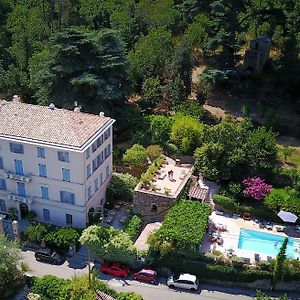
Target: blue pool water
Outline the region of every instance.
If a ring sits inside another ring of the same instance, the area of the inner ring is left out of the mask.
[[[271,256],[275,256],[277,255],[282,244],[284,240],[283,236],[262,232],[251,230],[245,229],[241,229],[239,238],[238,247],[240,249],[249,250],[258,253],[265,254]],[[289,238],[288,240],[287,249],[286,253],[288,257],[296,259],[296,258],[300,258],[300,239]]]

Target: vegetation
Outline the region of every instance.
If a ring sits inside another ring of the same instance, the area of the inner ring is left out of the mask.
[[[32,241],[41,242],[45,237],[48,234],[49,230],[45,224],[31,224],[27,227],[26,231],[26,235],[27,233],[28,240]]]
[[[147,155],[151,161],[155,160],[156,159],[162,155],[163,153],[163,148],[161,146],[157,145],[149,145],[146,149]]]
[[[48,244],[57,249],[63,249],[67,250],[71,245],[77,245],[79,240],[80,235],[79,231],[73,228],[61,228],[50,232],[45,236],[44,241]]]
[[[21,257],[21,252],[20,252],[16,243],[8,241],[4,235],[0,234],[0,294],[3,299],[10,299],[24,284],[24,280],[22,272],[18,270],[16,266],[17,262]]]
[[[113,227],[108,228],[92,225],[85,229],[82,233],[80,239],[80,243],[88,248],[93,254],[96,258],[108,260],[121,262],[131,264],[135,263],[137,258],[137,251],[133,243],[128,234],[122,231],[111,228]]]
[[[208,224],[208,218],[211,212],[210,207],[207,205],[194,201],[182,200],[174,205],[168,212],[160,228],[153,234],[149,238],[150,249],[157,252],[161,257],[170,254],[182,253],[189,255],[195,255],[206,231]]]
[[[155,174],[159,169],[161,165],[164,161],[165,159],[163,155],[161,155],[161,156],[154,160],[151,165],[150,165],[146,171],[146,172],[141,175],[141,183],[145,186],[149,185],[149,182],[154,178]]]
[[[124,163],[130,166],[138,167],[143,165],[146,163],[147,159],[147,154],[145,149],[142,145],[138,144],[134,144],[131,148],[127,149],[123,156],[123,159]]]
[[[242,182],[244,186],[243,194],[245,197],[249,197],[257,201],[259,201],[266,197],[267,194],[271,191],[272,187],[272,186],[266,183],[265,183],[263,179],[259,177],[250,177],[252,178],[247,178],[242,181]]]
[[[119,173],[113,172],[112,175],[110,182],[108,186],[108,192],[112,200],[117,200],[132,201],[133,193],[134,188],[135,188],[138,183],[138,179],[130,174],[128,173]]]
[[[272,298],[268,296],[264,293],[260,291],[257,291],[256,298],[254,299],[259,300],[276,300],[274,299],[276,298]],[[275,299],[283,300],[288,300],[288,299],[287,295],[283,295],[278,298],[277,298]]]
[[[140,229],[142,224],[142,220],[140,216],[136,215],[132,215],[128,217],[124,223],[124,232],[128,234],[131,239],[135,238],[139,232]]]

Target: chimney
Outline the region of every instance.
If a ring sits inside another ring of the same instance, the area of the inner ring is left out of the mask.
[[[48,108],[52,110],[56,109],[55,108],[55,106],[53,102],[50,103]]]
[[[12,101],[17,102],[21,102],[21,98],[17,95],[14,95],[12,99]]]
[[[102,110],[99,114],[100,117],[104,117],[104,112]]]

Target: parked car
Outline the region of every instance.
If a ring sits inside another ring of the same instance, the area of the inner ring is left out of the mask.
[[[167,280],[167,286],[171,288],[179,288],[188,289],[192,291],[196,291],[199,287],[199,282],[196,276],[186,273],[179,273],[177,274],[171,275]]]
[[[153,270],[149,269],[142,269],[142,270],[133,274],[133,279],[144,282],[151,283],[156,283],[158,279],[157,272]]]
[[[47,263],[60,265],[61,263],[62,265],[65,260],[65,258],[54,251],[50,250],[52,249],[44,248],[39,248],[35,253],[35,257],[37,261],[42,261]]]
[[[113,262],[107,261],[109,262],[105,262],[101,265],[101,269],[102,273],[103,273],[115,276],[126,278],[129,276],[130,270],[128,266],[124,264],[122,264],[118,262]]]

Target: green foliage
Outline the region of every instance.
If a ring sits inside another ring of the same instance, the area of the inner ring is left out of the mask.
[[[161,155],[153,161],[151,165],[150,165],[146,171],[146,172],[141,175],[141,181],[144,185],[148,185],[150,181],[154,178],[155,174],[159,169],[161,165],[164,161],[164,159],[165,159],[163,155]]]
[[[250,121],[247,119],[242,122],[234,122],[230,118],[214,126],[207,127],[203,135],[203,144],[201,148],[196,149],[194,156],[196,166],[203,176],[211,180],[227,180],[234,179],[239,180],[251,172],[264,168],[270,164],[276,157],[276,134],[262,127],[255,129]]]
[[[50,232],[45,236],[44,241],[48,244],[52,245],[53,247],[58,248],[66,249],[70,246],[72,245],[76,245],[78,243],[80,236],[79,231],[73,228],[60,228],[60,229]]]
[[[129,216],[124,223],[124,232],[128,234],[131,239],[132,237],[132,239],[136,237],[141,227],[142,223],[142,218],[137,215],[131,215],[133,216]]]
[[[27,236],[30,241],[34,241],[41,242],[45,237],[48,233],[49,231],[46,225],[44,224],[31,224],[27,227],[26,232]]]
[[[234,199],[221,195],[215,195],[213,199],[214,203],[219,205],[226,210],[230,212],[237,213],[238,208],[238,204],[237,203]]]
[[[277,254],[273,273],[273,280],[272,285],[273,283],[273,288],[275,288],[277,282],[283,278],[283,273],[284,263],[286,259],[286,251],[288,240],[287,236],[284,240],[284,241],[280,248],[278,255]]]
[[[197,251],[198,247],[202,240],[208,225],[208,218],[211,212],[210,207],[207,205],[194,201],[182,200],[173,206],[168,212],[159,230],[152,235],[148,241],[152,250],[157,251],[162,257],[168,253],[186,253],[193,256]]]
[[[137,252],[135,247],[128,234],[110,227],[110,228],[99,227],[95,225],[91,225],[82,232],[80,239],[80,243],[89,249],[97,259],[102,259],[116,261],[131,264],[135,262],[137,257]]]
[[[174,122],[172,126],[171,131],[170,137],[173,142],[177,145],[184,154],[190,153],[197,147],[201,144],[204,127],[198,120],[188,116],[178,115],[174,117]]]
[[[161,146],[157,145],[149,145],[146,149],[147,155],[150,159],[152,161],[156,159],[162,155],[163,154],[163,150]]]
[[[102,30],[90,32],[86,32],[78,29],[67,29],[59,33],[55,34],[48,47],[42,51],[33,56],[30,62],[30,77],[31,85],[36,91],[35,96],[40,104],[47,104],[50,98],[56,105],[71,108],[73,107],[73,101],[78,100],[85,109],[90,112],[98,112],[99,108],[104,111],[113,114],[117,106],[122,105],[123,101],[128,89],[127,62],[124,56],[122,47],[112,30]],[[85,97],[81,96],[85,93]]]
[[[140,83],[147,78],[151,77],[162,76],[165,67],[170,61],[172,56],[173,48],[171,37],[171,33],[163,27],[160,27],[156,29],[151,29],[147,35],[142,37],[137,43],[132,51],[128,55],[129,62],[131,63],[131,73],[133,78],[135,82]]]
[[[284,146],[282,150],[282,151],[284,155],[284,161],[286,162],[288,157],[290,157],[293,153],[295,151],[294,148],[288,146]]]
[[[37,278],[34,283],[33,287],[31,288],[31,292],[38,294],[41,296],[41,300],[53,300],[68,299],[68,296],[70,292],[70,281],[51,275],[46,275],[41,278]]]
[[[264,293],[261,291],[257,291],[256,298],[254,299],[259,300],[276,300],[274,299],[276,298],[272,298],[268,296]],[[277,298],[275,299],[281,300],[288,300],[288,299],[287,295],[283,295],[278,298]]]
[[[12,295],[14,295],[20,286],[24,284],[23,280],[23,276],[20,272],[16,267],[17,262],[21,257],[21,253],[18,248],[17,244],[14,242],[8,241],[4,235],[0,234],[0,295],[5,299],[10,299]]]
[[[133,292],[120,292],[117,297],[116,299],[119,300],[143,300],[142,296],[139,295]]]
[[[149,134],[151,138],[151,143],[153,144],[164,145],[169,139],[170,134],[172,125],[174,121],[172,118],[169,118],[162,115],[151,115],[148,117],[149,127]]]
[[[133,193],[133,191],[135,187],[138,183],[138,179],[130,174],[128,173],[117,173],[113,172],[112,175],[110,182],[108,186],[108,190],[112,193],[115,199],[119,199],[127,201],[132,201]]]
[[[138,167],[143,165],[146,163],[147,159],[147,154],[145,149],[142,145],[138,144],[134,144],[131,148],[127,149],[123,156],[123,159],[124,163],[130,166]]]
[[[150,77],[146,79],[145,80],[142,86],[142,92],[143,96],[141,100],[139,101],[139,105],[144,109],[152,109],[155,107],[156,103],[158,103],[162,97],[162,88],[159,77]]]
[[[202,106],[198,102],[189,100],[186,100],[186,101],[176,106],[175,110],[176,112],[186,116],[189,116],[201,122],[204,116],[204,110]]]

